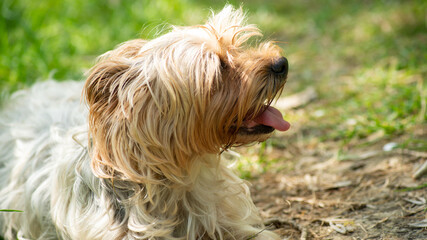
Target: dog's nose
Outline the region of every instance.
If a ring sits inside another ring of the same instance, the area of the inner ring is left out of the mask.
[[[288,72],[289,64],[288,66],[288,61],[285,57],[281,57],[274,61],[271,67],[272,72],[279,75],[286,75]]]

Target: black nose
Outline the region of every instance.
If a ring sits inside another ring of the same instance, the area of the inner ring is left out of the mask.
[[[276,59],[273,63],[271,67],[272,72],[279,75],[287,75],[289,66],[288,64],[288,60],[284,57],[282,57],[277,59]]]

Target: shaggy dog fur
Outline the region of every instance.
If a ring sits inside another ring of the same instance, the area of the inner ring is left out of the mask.
[[[246,24],[243,12],[227,5],[220,13],[213,15],[205,25],[186,27],[173,27],[170,32],[151,41],[137,40],[126,42],[101,56],[98,62],[90,71],[86,83],[45,81],[13,95],[0,114],[0,209],[19,209],[24,213],[0,213],[0,224],[6,239],[157,239],[281,239],[275,234],[265,229],[250,196],[247,184],[233,173],[221,159],[221,153],[230,147],[267,139],[274,129],[285,131],[290,127],[277,110],[269,106],[274,97],[280,93],[285,83],[288,65],[279,48],[269,41],[253,48],[245,47],[245,43],[250,37],[261,34],[255,26]],[[86,104],[80,104],[81,91]]]

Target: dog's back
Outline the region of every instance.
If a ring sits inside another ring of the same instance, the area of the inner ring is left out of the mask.
[[[51,158],[57,142],[63,141],[62,137],[72,128],[83,125],[85,121],[86,111],[80,102],[82,82],[62,82],[46,81],[36,84],[31,88],[17,92],[1,107],[0,116],[0,209],[10,209],[21,210],[25,212],[25,221],[22,213],[0,213],[2,231],[0,234],[6,234],[6,239],[21,233],[12,233],[12,228],[27,232],[43,234],[51,226],[49,214],[50,192],[50,187],[53,183],[50,179],[52,170],[54,172],[57,159]],[[22,226],[10,226],[7,222],[19,222]],[[46,239],[51,237],[45,235]]]

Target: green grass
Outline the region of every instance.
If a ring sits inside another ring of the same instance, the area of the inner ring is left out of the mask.
[[[184,9],[185,1],[90,1],[78,0],[56,1],[52,0],[42,1],[19,1],[5,0],[1,6],[2,18],[0,22],[0,48],[1,52],[0,69],[1,89],[13,90],[30,84],[37,80],[45,79],[50,76],[60,80],[65,79],[82,79],[82,72],[91,66],[95,57],[112,48],[121,42],[138,37],[151,37],[156,34],[165,22],[182,23],[188,13]]]
[[[24,212],[20,210],[3,209],[0,209],[0,212]]]
[[[419,186],[404,188],[395,190],[398,192],[406,192],[418,190],[422,189],[427,188],[427,183],[423,183],[425,184],[417,185]]]
[[[301,110],[289,111],[285,115],[295,127],[287,134],[292,135],[297,131],[303,134],[302,144],[310,145],[314,142],[335,141],[343,148],[370,141],[375,136],[380,139],[390,139],[409,134],[426,125],[427,67],[427,21],[426,16],[427,2],[421,0],[359,1],[337,0],[272,1],[250,0],[244,2],[243,6],[249,12],[250,22],[256,23],[264,32],[264,39],[277,39],[291,63],[289,79],[284,95],[296,92],[313,85],[319,94],[319,98]],[[0,92],[8,93],[51,77],[58,80],[73,79],[84,79],[83,73],[92,66],[96,57],[124,41],[135,38],[152,38],[167,30],[169,24],[185,25],[201,23],[209,14],[209,7],[219,11],[226,1],[161,0],[151,1],[111,0],[105,1],[65,0],[61,1],[51,0],[37,1],[5,0],[1,3],[0,34]],[[276,140],[254,148],[254,154],[262,165],[261,173],[270,160],[268,152],[269,147],[278,147]],[[228,1],[236,6],[241,4],[237,1]],[[426,146],[424,138],[422,145]]]

